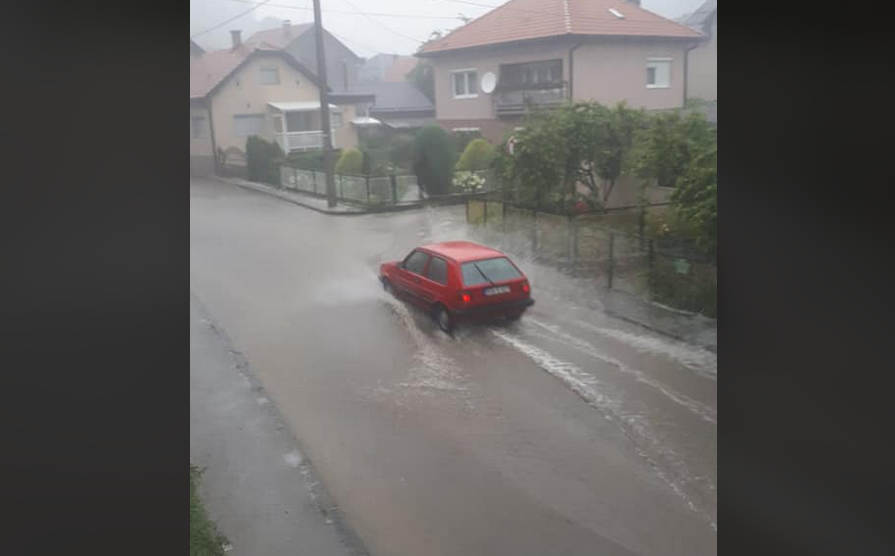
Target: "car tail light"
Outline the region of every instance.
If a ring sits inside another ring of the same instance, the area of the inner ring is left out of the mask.
[[[528,282],[524,282],[522,285],[522,291],[526,293],[529,293],[531,288]]]
[[[467,292],[461,292],[460,296],[463,303],[469,303],[471,300],[471,295]]]

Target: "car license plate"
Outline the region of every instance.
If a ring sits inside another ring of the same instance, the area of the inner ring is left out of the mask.
[[[496,287],[488,288],[484,290],[484,295],[488,296],[502,294],[510,292],[510,286],[500,286]]]

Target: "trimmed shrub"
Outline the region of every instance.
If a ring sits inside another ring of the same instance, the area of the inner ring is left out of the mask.
[[[418,178],[420,184],[428,195],[446,194],[451,190],[455,157],[455,150],[449,135],[442,129],[435,125],[430,125],[421,129],[416,136],[413,152],[413,169]]]
[[[335,170],[336,174],[351,174],[358,175],[362,173],[364,160],[363,154],[359,151],[355,149],[348,149],[343,152],[336,163]]]
[[[299,151],[293,152],[288,155],[288,161],[290,166],[301,169],[310,170],[325,171],[324,158],[323,150],[316,150],[314,151]],[[334,149],[332,155],[331,166],[330,170],[334,170],[335,166],[341,155],[342,150]]]
[[[483,170],[488,168],[495,151],[493,146],[483,139],[479,138],[473,140],[467,145],[460,158],[456,166],[456,171],[472,171]]]
[[[266,141],[258,136],[252,135],[246,141],[246,160],[249,180],[259,182],[280,185],[280,175],[279,168],[285,161],[285,155],[278,143]]]

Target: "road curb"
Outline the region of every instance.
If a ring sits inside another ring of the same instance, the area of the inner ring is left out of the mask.
[[[279,190],[266,186],[258,184],[244,183],[217,176],[212,177],[217,181],[273,197],[314,211],[323,214],[338,216],[356,216],[387,213],[394,212],[400,212],[422,208],[426,205],[420,204],[410,204],[384,207],[373,209],[355,209],[338,211],[325,209],[308,204],[294,198],[281,193]]]

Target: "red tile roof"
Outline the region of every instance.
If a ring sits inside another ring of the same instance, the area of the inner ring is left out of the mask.
[[[630,3],[620,0],[512,0],[437,40],[424,45],[419,54],[425,56],[453,50],[510,42],[568,35],[647,37],[700,38],[700,33]],[[610,13],[611,8],[625,16],[621,19]]]

